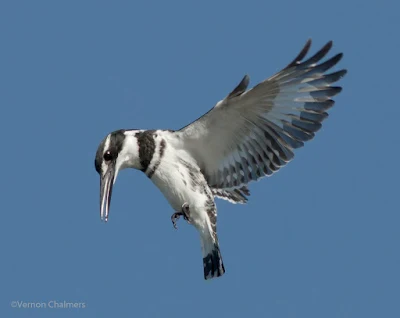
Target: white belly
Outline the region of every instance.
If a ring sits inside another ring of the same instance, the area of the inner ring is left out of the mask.
[[[204,197],[198,192],[192,190],[190,177],[187,172],[182,166],[177,163],[161,163],[151,180],[161,191],[175,211],[180,211],[183,204],[187,202],[192,209],[204,203]]]
[[[175,212],[180,212],[184,203],[189,205],[190,222],[202,232],[209,234],[210,230],[209,218],[207,214],[207,209],[211,206],[215,211],[214,198],[202,173],[193,158],[188,155],[184,150],[178,150],[171,147],[166,147],[164,156],[151,178],[153,182],[160,190],[166,198]]]

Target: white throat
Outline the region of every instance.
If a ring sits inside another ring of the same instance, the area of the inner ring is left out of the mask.
[[[124,133],[126,137],[125,137],[122,149],[118,155],[116,170],[118,171],[127,168],[142,169],[140,162],[139,153],[139,148],[138,141],[135,135],[138,131],[128,131]]]

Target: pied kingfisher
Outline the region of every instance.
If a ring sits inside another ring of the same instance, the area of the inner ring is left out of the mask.
[[[249,78],[247,74],[231,93],[200,118],[179,130],[149,130],[121,129],[108,134],[100,144],[96,153],[95,167],[100,176],[100,215],[102,220],[107,221],[113,185],[119,171],[125,168],[133,168],[143,171],[161,191],[167,199],[175,212],[171,217],[174,227],[178,218],[182,216],[199,231],[200,236],[205,279],[222,276],[225,271],[218,243],[216,223],[217,219],[217,209],[214,201],[215,197],[225,199],[233,203],[246,203],[249,194],[248,183],[273,174],[295,157],[293,150],[303,146],[305,141],[312,139],[321,126],[322,121],[328,116],[326,111],[334,105],[332,97],[341,91],[341,87],[331,85],[343,77],[347,71],[341,70],[327,74],[327,71],[337,64],[342,57],[341,53],[321,62],[332,46],[331,40],[309,59],[303,61],[311,45],[310,39],[294,60],[279,72],[248,90]]]

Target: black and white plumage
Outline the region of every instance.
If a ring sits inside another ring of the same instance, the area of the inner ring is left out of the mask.
[[[326,111],[335,104],[331,98],[341,91],[341,87],[331,86],[346,74],[346,70],[326,73],[342,59],[342,53],[320,62],[332,48],[332,41],[328,43],[314,55],[303,61],[311,45],[310,39],[295,59],[286,68],[247,91],[250,78],[246,75],[234,90],[224,99],[220,101],[207,113],[192,123],[177,131],[167,130],[119,130],[111,133],[101,142],[96,154],[95,165],[101,180],[101,218],[107,222],[112,186],[120,169],[133,168],[143,171],[161,191],[175,211],[181,211],[183,206],[188,207],[188,215],[184,214],[188,220],[200,233],[205,279],[221,276],[225,271],[218,244],[216,221],[217,213],[214,197],[222,198],[234,203],[245,203],[249,194],[247,184],[265,176],[270,176],[295,157],[293,150],[303,146],[305,141],[312,139],[321,126],[322,121],[328,116]]]

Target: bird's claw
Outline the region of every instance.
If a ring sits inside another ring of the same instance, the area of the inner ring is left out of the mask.
[[[171,220],[173,224],[173,226],[176,230],[177,229],[177,225],[176,224],[177,220],[179,220],[179,219],[182,214],[183,213],[177,212],[171,215]]]
[[[180,217],[181,215],[190,225],[190,218],[189,213],[190,211],[188,203],[184,203],[180,212],[176,212],[171,215],[171,220],[175,229],[177,229],[177,225],[176,224]]]

